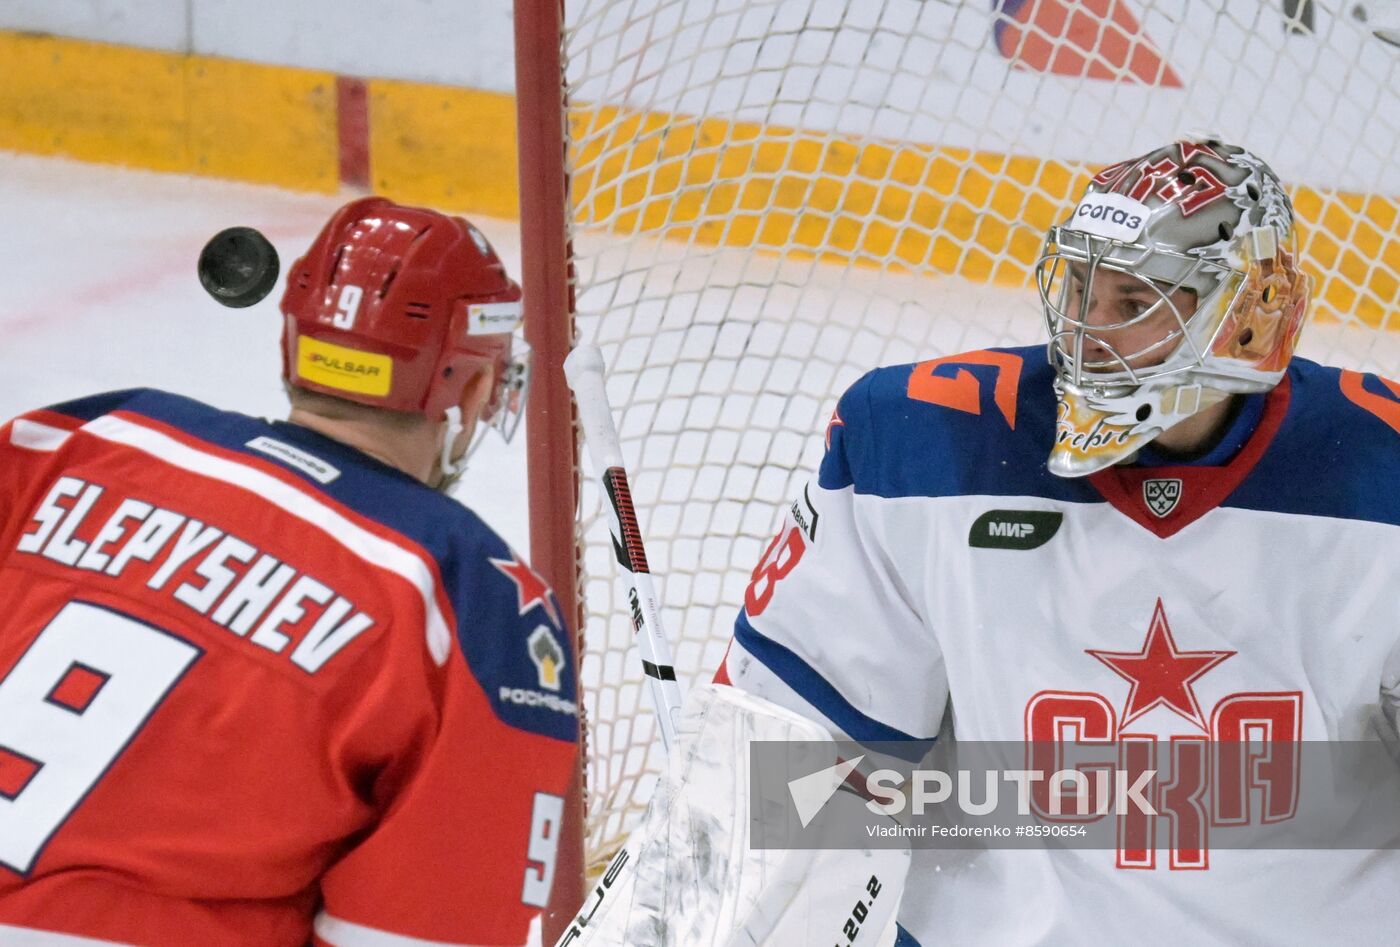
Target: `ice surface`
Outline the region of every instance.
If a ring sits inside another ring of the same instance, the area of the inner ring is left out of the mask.
[[[260,304],[240,311],[219,306],[204,293],[196,275],[197,256],[207,239],[226,226],[245,225],[260,229],[278,248],[284,275],[332,212],[349,198],[295,193],[272,188],[0,153],[0,418],[91,393],[138,386],[165,389],[226,409],[273,418],[286,417],[287,405],[280,379],[278,289]],[[492,432],[483,443],[456,492],[519,550],[527,552],[523,432],[508,446]],[[519,243],[514,222],[474,217],[514,274],[519,273]]]

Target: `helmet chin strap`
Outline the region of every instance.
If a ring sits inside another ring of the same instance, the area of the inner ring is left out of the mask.
[[[444,410],[445,430],[438,462],[442,480],[436,489],[446,493],[466,471],[470,459],[488,435],[490,428],[497,428],[507,443],[514,432],[516,424],[503,425],[498,420],[508,412],[497,412],[497,417],[484,421],[479,418],[476,429],[467,447],[456,461],[451,460],[451,449],[465,428],[461,407],[455,406]]]
[[[469,451],[465,451],[461,457],[454,461],[451,457],[453,447],[460,434],[465,430],[462,418],[462,412],[460,406],[452,406],[445,410],[446,427],[439,458],[439,467],[443,478],[437,487],[440,492],[445,492],[465,473]]]

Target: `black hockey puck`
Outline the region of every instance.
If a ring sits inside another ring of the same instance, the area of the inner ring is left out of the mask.
[[[203,247],[198,262],[198,275],[204,288],[214,300],[227,307],[240,308],[251,306],[265,298],[275,285],[280,271],[279,258],[273,245],[257,230],[249,227],[232,227],[219,232]]]

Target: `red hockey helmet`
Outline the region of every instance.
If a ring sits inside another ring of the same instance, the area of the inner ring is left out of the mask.
[[[481,232],[464,219],[421,208],[401,206],[383,198],[371,197],[350,202],[333,216],[304,255],[292,266],[280,307],[284,315],[283,376],[289,384],[371,406],[421,414],[436,422],[458,403],[474,367],[488,365],[495,371],[496,389],[483,417],[508,434],[514,431],[526,379],[525,363],[512,357],[512,332],[520,323],[522,294]]]

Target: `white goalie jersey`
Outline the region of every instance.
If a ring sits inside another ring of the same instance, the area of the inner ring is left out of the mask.
[[[1166,748],[1185,741],[1385,741],[1395,724],[1400,673],[1400,384],[1297,360],[1276,390],[1247,397],[1219,446],[1192,464],[1165,465],[1151,455],[1079,480],[1052,477],[1044,462],[1057,427],[1051,372],[1041,348],[985,351],[871,372],[846,392],[829,424],[821,471],[797,499],[753,576],[719,680],[781,705],[854,740],[934,739],[942,731],[956,741],[1055,741],[1071,733],[1085,739],[1131,739]],[[1158,794],[1158,817],[1112,850],[916,849],[899,912],[899,947],[957,944],[1391,942],[1400,926],[1400,851],[1395,838],[1375,838],[1376,848],[1211,849],[1212,787],[1204,785],[1185,808]],[[1262,822],[1288,817],[1288,786],[1248,787],[1242,817]]]

